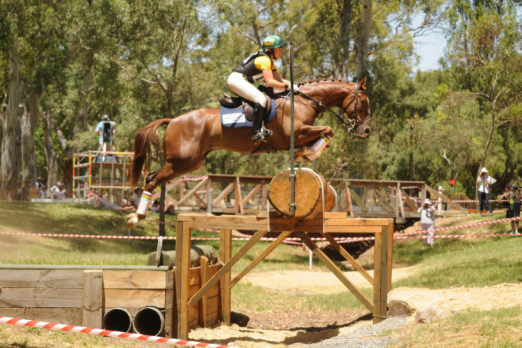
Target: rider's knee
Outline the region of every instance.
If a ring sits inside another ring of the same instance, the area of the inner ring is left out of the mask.
[[[266,108],[267,104],[267,101],[265,97],[263,96],[262,100],[261,98],[256,99],[255,102],[256,103],[260,104],[263,108]]]

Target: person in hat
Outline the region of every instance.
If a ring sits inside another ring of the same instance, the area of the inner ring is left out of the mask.
[[[522,193],[519,188],[517,184],[513,184],[510,190],[509,211],[508,209],[509,215],[508,213],[509,218],[516,218],[520,217],[521,205],[521,199]],[[519,220],[515,221],[511,221],[511,225],[512,229],[511,232],[518,234],[519,224]]]
[[[484,167],[482,167],[480,176],[477,179],[476,183],[478,187],[478,195],[479,203],[480,217],[484,209],[487,211],[487,215],[491,214],[491,209],[489,203],[489,193],[491,182],[491,177],[486,173],[488,173],[487,169]]]
[[[97,125],[95,129],[95,133],[99,134],[99,146],[98,151],[101,151],[105,142],[106,146],[106,151],[112,151],[112,144],[113,140],[112,137],[115,133],[115,129],[116,123],[109,120],[109,116],[106,114],[104,114],[101,121]]]
[[[228,77],[227,84],[230,91],[243,98],[255,103],[254,112],[253,131],[254,135],[251,140],[255,143],[262,141],[267,142],[274,133],[263,126],[263,118],[267,104],[266,97],[252,84],[264,81],[268,87],[284,89],[291,83],[289,81],[282,79],[275,66],[273,61],[282,58],[284,41],[278,35],[270,35],[263,39],[262,50],[252,54],[241,63],[233,69],[232,74]],[[297,90],[297,86],[294,86],[294,90]]]
[[[43,179],[42,177],[38,177],[35,185],[38,190],[37,197],[38,199],[45,198],[43,195],[43,188],[44,184],[43,183]]]
[[[429,238],[425,238],[423,247],[430,244],[430,248],[434,246],[435,224],[435,214],[434,216],[435,209],[432,205],[432,203],[429,199],[425,199],[424,204],[417,210],[421,215],[421,227],[423,231],[428,231],[424,234]]]

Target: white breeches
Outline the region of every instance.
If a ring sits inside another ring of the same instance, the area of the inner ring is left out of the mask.
[[[233,72],[229,77],[227,81],[227,84],[230,91],[239,96],[249,100],[253,102],[261,104],[264,107],[266,107],[267,101],[265,96],[253,85],[246,80],[244,78],[242,74],[237,72]]]

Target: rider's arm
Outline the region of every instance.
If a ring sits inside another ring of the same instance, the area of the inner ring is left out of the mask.
[[[282,79],[282,78],[277,70],[275,71],[273,71],[273,75],[275,80],[282,82],[286,85],[289,85],[290,83],[289,81]]]
[[[264,69],[266,70],[263,70],[263,75],[266,85],[269,87],[284,89],[285,85],[277,71],[273,71],[268,69]],[[276,73],[278,78],[279,76],[279,80],[277,80],[276,75]]]

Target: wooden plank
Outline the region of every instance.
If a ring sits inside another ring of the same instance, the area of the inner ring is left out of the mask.
[[[4,269],[0,269],[0,286],[4,288],[22,288],[26,287],[31,288],[48,288],[71,289],[83,289],[83,270],[26,270]]]
[[[348,186],[346,182],[345,184],[345,189],[347,205],[347,209],[349,209],[350,215],[352,217],[354,217],[354,213],[353,209],[351,196],[349,187]]]
[[[399,187],[398,185],[396,196],[397,194],[398,203],[400,210],[401,213],[403,218],[405,218],[404,206],[403,202],[402,197],[400,186]],[[398,184],[400,185],[400,183]]]
[[[385,320],[387,317],[387,297],[388,289],[387,287],[388,279],[387,275],[388,271],[387,262],[387,257],[388,245],[387,247],[388,239],[387,237],[388,233],[388,227],[383,227],[382,237],[381,258],[381,263],[380,290],[381,288],[380,294],[381,298],[380,299],[380,307],[379,311],[381,320]]]
[[[213,200],[213,206],[215,206],[224,199],[226,195],[227,195],[234,189],[235,185],[235,183],[230,183],[218,196],[217,198]]]
[[[387,253],[387,292],[390,292],[392,288],[392,279],[393,257],[393,253],[394,241],[393,237],[394,233],[394,224],[393,219],[390,219],[390,223],[387,228],[387,244],[388,248]]]
[[[368,273],[342,246],[338,244],[336,240],[328,234],[326,233],[322,233],[321,231],[321,235],[327,239],[330,243],[332,247],[340,253],[357,271],[373,285],[373,280],[372,276],[368,274]]]
[[[394,209],[381,194],[379,190],[377,189],[375,192],[376,197],[378,198],[380,202],[392,212],[395,213],[395,211]]]
[[[265,211],[267,207],[267,198],[268,190],[267,185],[263,184],[262,190],[261,203],[261,207],[262,211]]]
[[[186,195],[180,200],[178,204],[181,205],[188,201],[196,192],[206,185],[206,183],[208,179],[208,177],[204,179],[197,185]]]
[[[83,304],[82,311],[83,313],[82,326],[93,328],[102,328],[102,321],[104,301],[103,300],[104,293],[103,292],[103,270],[85,270],[84,273]]]
[[[209,289],[212,286],[222,277],[228,272],[230,271],[234,264],[252,248],[259,239],[263,237],[267,232],[262,230],[256,232],[243,246],[235,255],[231,257],[229,261],[225,263],[221,269],[211,278],[189,302],[189,308],[193,306]],[[231,231],[229,230],[222,230],[221,235],[227,234],[229,233],[224,231]],[[229,246],[227,252],[231,249]],[[232,238],[227,238],[225,239],[229,240]],[[225,292],[227,290],[225,287]]]
[[[213,326],[218,322],[219,318],[219,312],[215,312],[215,313],[208,314],[207,321],[209,324],[209,326]]]
[[[105,297],[105,307],[138,307],[153,306],[161,308],[165,308],[165,290],[146,289],[144,290],[120,289],[104,289]]]
[[[405,202],[411,210],[412,209],[415,213],[418,209],[415,203],[410,199],[408,195],[405,191],[401,189],[402,195],[404,196],[404,200]]]
[[[373,315],[373,323],[375,324],[381,322],[383,319],[380,311],[381,307],[381,290],[382,292],[381,284],[382,250],[382,235],[376,235],[374,245],[374,278],[373,295],[373,299],[374,311],[372,311]]]
[[[332,219],[338,220],[338,219],[343,221],[346,220],[348,215],[347,212],[325,212],[325,219],[334,220]],[[323,213],[321,212],[314,217],[315,220],[321,220],[322,222],[323,217]]]
[[[175,285],[175,278],[174,271],[167,271],[165,278],[166,285],[165,300],[165,337],[175,337],[174,334],[176,328],[174,328],[174,319],[176,315],[175,302],[175,293],[174,289]]]
[[[208,302],[207,293],[201,297],[199,316],[199,325],[205,328],[208,327],[207,318]],[[200,274],[201,284],[206,284],[208,277],[208,260],[205,256],[201,256],[200,261],[201,266],[201,270]]]
[[[241,189],[239,177],[237,177],[236,180],[235,194],[235,198],[236,214],[244,215],[244,213],[241,195]]]
[[[25,308],[0,308],[0,316],[16,318],[29,318],[32,320],[56,323],[64,323],[76,326],[83,326],[82,322],[83,318],[83,312],[81,307],[73,308],[32,308],[29,307]]]
[[[308,247],[327,267],[363,304],[368,309],[373,313],[374,311],[374,307],[369,300],[346,276],[317,246],[310,238],[306,233],[298,233],[298,235],[301,239]]]
[[[221,299],[220,306],[221,304],[221,315],[224,325],[231,325],[231,287],[230,283],[231,275],[231,271],[227,270],[219,279]],[[226,264],[230,263],[232,247],[231,242],[232,234],[231,230],[227,229],[221,230],[220,245],[220,258],[223,263]],[[219,270],[210,278],[213,279],[218,278]]]
[[[285,238],[289,236],[293,232],[282,232],[277,238],[276,240],[271,243],[268,247],[253,260],[249,264],[246,268],[241,271],[232,281],[230,284],[230,288],[234,286],[260,262],[276,248]]]
[[[350,187],[349,190],[351,194],[351,198],[353,199],[363,212],[367,212],[369,211],[365,204]]]
[[[114,271],[108,270],[103,272],[103,281],[105,290],[106,289],[166,289],[166,273],[162,272],[144,271]]]
[[[267,225],[265,221],[264,225],[259,223],[253,224],[233,224],[211,223],[204,223],[186,222],[185,225],[191,228],[201,228],[224,229],[247,230],[255,230],[266,229]],[[326,221],[324,232],[333,233],[381,233],[382,229],[380,225],[358,226],[329,225],[327,219]],[[298,224],[294,226],[287,224],[289,223],[281,224],[274,224],[270,220],[270,231],[313,232],[322,232],[323,228],[322,225]]]
[[[369,199],[368,209],[370,213],[373,213],[373,208],[374,204],[373,195],[374,190],[373,185],[371,185],[369,190],[368,191],[368,201]],[[365,202],[366,204],[366,201]]]
[[[177,226],[176,261],[176,294],[177,298],[178,336],[181,339],[188,339],[189,322],[188,317],[188,307],[187,307],[189,287],[189,273],[191,238],[191,229],[178,221]]]
[[[83,289],[65,289],[43,288],[2,288],[0,291],[0,308],[19,307],[39,307],[62,308],[68,308],[73,307],[82,308]]]
[[[248,194],[242,202],[242,206],[243,206],[248,203],[249,200],[256,194],[259,189],[261,189],[263,185],[261,184],[259,184],[255,186],[253,190],[249,193]]]

